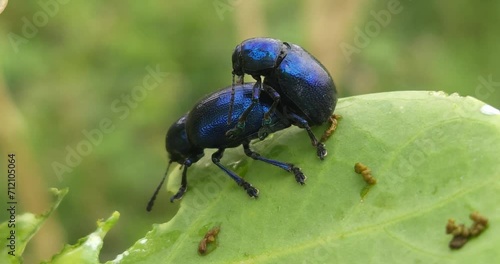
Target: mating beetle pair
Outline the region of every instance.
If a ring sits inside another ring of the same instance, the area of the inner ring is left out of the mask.
[[[252,197],[258,197],[257,189],[220,163],[225,149],[242,145],[247,156],[279,167],[294,174],[297,182],[303,185],[306,178],[299,168],[292,164],[266,158],[251,150],[249,146],[250,141],[257,138],[263,139],[269,134],[295,125],[306,130],[319,158],[323,159],[327,153],[324,144],[317,139],[311,130],[310,126],[320,125],[331,119],[337,100],[336,90],[332,79],[327,70],[309,53],[297,45],[269,38],[255,38],[246,40],[237,46],[233,54],[233,85],[209,95],[196,104],[193,109],[174,123],[167,132],[166,147],[170,159],[169,164],[176,162],[184,166],[181,186],[178,192],[169,200],[181,199],[187,188],[187,169],[204,155],[204,148],[214,148],[218,149],[212,156],[212,162],[227,174]],[[149,203],[147,208],[149,212],[168,172],[169,167]],[[250,74],[257,82],[253,84],[243,84],[243,74]],[[235,84],[234,76],[239,78]],[[260,76],[264,76],[263,83]],[[261,94],[261,90],[266,92]]]
[[[261,89],[266,92],[273,98],[274,103],[269,112],[264,115],[263,125],[258,136],[262,139],[267,135],[264,131],[268,130],[269,116],[279,103],[285,108],[292,123],[302,128],[306,129],[313,145],[317,148],[317,155],[322,159],[326,156],[327,152],[323,143],[318,141],[312,132],[310,126],[320,125],[329,120],[335,108],[337,101],[336,89],[333,80],[328,72],[321,63],[305,50],[297,45],[269,38],[252,38],[244,41],[236,47],[232,55],[233,69],[233,86],[235,75],[243,82],[243,74],[249,74],[257,81],[253,88],[253,103],[240,117],[237,126],[227,132],[229,137],[234,136],[244,129],[246,116],[258,99]],[[264,82],[260,79],[264,75]]]

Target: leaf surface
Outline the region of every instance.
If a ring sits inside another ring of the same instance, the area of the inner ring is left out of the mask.
[[[188,190],[175,217],[167,223],[156,225],[146,236],[127,251],[128,255],[120,259],[121,263],[294,263],[358,263],[363,260],[372,263],[494,263],[499,261],[500,235],[500,211],[498,205],[500,198],[500,114],[474,98],[435,92],[407,91],[365,95],[341,99],[336,110],[342,117],[337,130],[327,143],[329,154],[323,162],[318,159],[305,131],[293,128],[274,134],[271,138],[252,144],[253,149],[265,157],[297,164],[308,177],[306,185],[301,186],[295,182],[293,175],[270,165],[246,157],[241,148],[228,150],[221,162],[261,190],[259,199],[250,199],[245,192],[210,161],[211,152],[188,170]],[[469,214],[476,210],[490,219],[490,224],[486,231],[459,250],[451,250],[447,247],[452,235],[445,235],[445,226],[449,217],[470,227]],[[197,255],[198,244],[208,230],[219,224],[218,247],[208,256]],[[378,183],[368,189],[361,176],[355,173],[353,167],[356,162],[362,162],[370,168]],[[175,193],[180,184],[181,172],[177,167],[170,175],[168,187],[169,195]],[[324,128],[315,128],[315,134],[320,136]],[[158,199],[169,199],[165,192]]]
[[[305,131],[295,127],[276,133],[266,140],[254,142],[251,148],[266,157],[296,164],[309,177],[304,187],[296,183],[292,174],[270,165],[246,157],[241,148],[229,150],[221,162],[260,189],[260,198],[249,199],[245,192],[210,161],[211,151],[188,171],[188,190],[175,217],[167,223],[155,225],[149,233],[109,263],[277,263],[356,263],[360,261],[374,263],[495,263],[500,261],[500,230],[498,226],[500,211],[497,204],[500,199],[500,112],[473,98],[434,92],[414,92],[408,91],[365,95],[341,99],[336,110],[342,117],[337,130],[327,143],[329,154],[323,162],[318,159]],[[99,221],[97,230],[74,245],[65,247],[50,263],[97,263],[103,237],[119,218],[117,211],[105,222]],[[450,217],[467,226],[472,225],[467,216],[476,210],[489,219],[489,225],[482,235],[473,239],[460,250],[452,250],[447,247],[452,235],[445,235],[445,226]],[[39,216],[27,214],[18,217],[19,231],[17,253],[21,255],[25,245],[59,203],[68,190],[56,191],[57,200],[48,212]],[[220,226],[215,248],[209,255],[201,256],[197,253],[199,243],[206,233],[215,226]],[[353,169],[356,162],[367,164],[378,183],[370,188]],[[167,188],[172,196],[180,185],[181,171],[175,168],[170,174]],[[0,224],[0,231],[7,232],[7,222]],[[21,257],[7,259],[12,263],[22,262]],[[323,128],[317,127],[314,132],[320,137]],[[164,191],[158,199],[169,199]]]

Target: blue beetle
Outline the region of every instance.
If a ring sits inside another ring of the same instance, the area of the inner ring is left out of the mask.
[[[227,174],[252,197],[258,197],[258,190],[235,173],[222,165],[220,161],[226,148],[232,148],[243,145],[244,153],[253,159],[265,162],[293,173],[298,183],[304,184],[306,177],[299,168],[292,164],[266,158],[251,150],[249,145],[250,141],[257,138],[261,123],[261,118],[264,113],[268,112],[273,102],[269,96],[263,95],[254,106],[254,111],[247,116],[247,125],[245,131],[234,137],[230,138],[225,136],[228,126],[227,113],[232,94],[234,95],[234,102],[231,125],[236,125],[236,119],[247,108],[252,104],[252,92],[254,84],[242,84],[236,86],[237,90],[233,93],[231,86],[209,95],[197,103],[193,109],[179,119],[169,128],[166,138],[166,147],[170,161],[164,176],[147,206],[147,211],[151,210],[155,199],[167,175],[171,163],[176,162],[184,166],[181,185],[177,193],[170,198],[171,202],[182,197],[187,189],[187,169],[204,156],[204,149],[209,148],[219,149],[212,156],[212,162]],[[280,111],[271,113],[268,127],[270,133],[290,127],[290,123],[287,119],[283,118]]]
[[[298,45],[270,38],[252,38],[244,41],[236,47],[232,55],[233,72],[233,86],[235,82],[234,76],[238,77],[237,83],[242,83],[244,74],[249,74],[257,81],[254,86],[252,96],[253,103],[239,116],[237,126],[227,131],[226,136],[233,137],[244,131],[247,116],[258,102],[261,90],[265,91],[274,101],[270,108],[264,115],[262,122],[263,126],[260,130],[259,138],[263,139],[269,132],[270,117],[279,105],[282,105],[282,111],[291,123],[300,127],[306,129],[313,145],[317,148],[317,154],[322,160],[327,154],[324,144],[318,140],[312,132],[310,126],[320,125],[327,121],[333,122],[333,114],[337,101],[337,92],[332,78],[324,66],[312,55]],[[231,107],[228,116],[232,116]],[[264,75],[264,82],[260,79]]]

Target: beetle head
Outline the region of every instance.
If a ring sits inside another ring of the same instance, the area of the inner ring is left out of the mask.
[[[169,155],[170,160],[174,162],[183,163],[185,159],[189,157],[193,153],[195,149],[189,141],[187,135],[186,130],[186,126],[187,114],[185,114],[170,127],[167,133],[166,140],[166,149]]]
[[[241,50],[241,44],[237,45],[232,55],[232,60],[233,70],[232,74],[237,76],[240,78],[242,78],[244,74],[243,69],[243,61]]]

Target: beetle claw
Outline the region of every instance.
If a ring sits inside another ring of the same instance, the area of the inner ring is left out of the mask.
[[[263,125],[259,130],[258,132],[258,136],[260,140],[261,140],[265,139],[268,135],[272,133],[272,131],[269,125]]]
[[[251,185],[251,184],[245,181],[240,184],[246,191],[249,196],[253,198],[258,198],[259,190]]]
[[[292,170],[293,174],[294,173],[296,181],[302,185],[304,185],[307,178],[302,172],[300,169],[301,168],[293,167]]]
[[[254,198],[258,198],[259,190],[256,188],[252,186],[251,185],[249,189],[247,189],[247,193],[250,197]]]
[[[235,127],[235,128],[228,130],[225,135],[230,139],[234,139],[238,136],[243,132],[243,129],[238,127]]]
[[[322,160],[324,160],[325,156],[327,156],[327,154],[328,154],[324,144],[322,143],[318,143],[316,147],[317,147],[317,156]]]
[[[187,189],[187,187],[183,186],[181,186],[176,194],[174,195],[170,198],[170,202],[174,203],[174,200],[178,200],[182,199],[182,198],[184,195]]]

